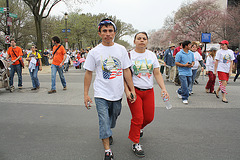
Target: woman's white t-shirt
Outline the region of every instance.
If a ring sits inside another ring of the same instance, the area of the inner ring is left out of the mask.
[[[194,63],[195,61],[193,68],[192,66],[192,70],[194,70],[198,69],[200,59],[201,61],[202,59],[202,57],[199,52],[195,51],[197,52],[193,52],[194,54],[194,60],[195,58]]]
[[[214,68],[215,62],[213,59],[211,55],[209,55],[206,60],[206,71],[210,71],[214,72]]]
[[[125,47],[122,46],[116,43],[115,42],[113,46],[105,46],[101,44],[100,44],[91,50],[89,52],[85,62],[84,67],[87,70],[92,71],[96,71],[96,77],[94,83],[94,97],[102,98],[111,101],[116,101],[121,99],[123,95],[124,90],[124,86],[123,69],[127,69],[132,65]]]
[[[215,59],[218,60],[218,64],[217,71],[226,72],[224,73],[229,73],[230,69],[231,61],[233,61],[235,59],[233,51],[229,49],[227,50],[225,50],[221,49],[217,51]]]
[[[133,77],[133,82],[134,86],[135,86],[142,89],[149,89],[153,88],[153,72],[154,68],[159,68],[160,66],[156,56],[154,53],[148,50],[147,50],[143,53],[138,53],[134,50],[133,49],[130,53],[130,58],[132,62],[131,71],[132,69]]]

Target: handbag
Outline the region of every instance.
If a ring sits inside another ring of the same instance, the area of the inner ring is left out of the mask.
[[[20,62],[20,65],[23,69],[24,67],[24,63],[21,57],[18,61]],[[13,49],[12,50],[12,51],[16,57],[18,57],[15,53]]]

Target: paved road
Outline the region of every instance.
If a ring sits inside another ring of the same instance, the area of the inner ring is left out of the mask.
[[[71,69],[66,75],[68,90],[64,92],[58,78],[56,94],[48,95],[47,92],[50,87],[50,73],[40,75],[41,89],[37,91],[30,91],[31,85],[30,77],[27,74],[23,76],[24,85],[24,89],[16,90],[13,94],[0,88],[0,160],[99,160],[103,158],[103,148],[101,142],[98,138],[98,121],[95,106],[90,110],[85,109],[83,105],[83,82],[84,72],[79,70]],[[233,83],[231,79],[227,89],[229,92],[228,96],[229,104],[223,103],[213,95],[204,93],[204,87],[206,82],[200,78],[200,84],[194,86],[194,93],[190,98],[189,105],[184,105],[177,97],[175,92],[178,87],[169,82],[165,82],[169,93],[170,93],[173,109],[169,110],[165,109],[164,105],[160,96],[160,90],[156,84],[154,84],[156,100],[156,110],[154,122],[147,126],[144,132],[144,136],[141,140],[146,156],[142,159],[151,160],[240,160],[240,155],[239,151],[240,145],[240,113],[239,98],[240,81]],[[139,159],[131,152],[131,142],[127,139],[131,116],[125,98],[123,98],[123,109],[117,123],[117,127],[113,130],[114,144],[112,148],[117,160],[135,160]],[[93,91],[91,86],[91,95],[93,95]]]

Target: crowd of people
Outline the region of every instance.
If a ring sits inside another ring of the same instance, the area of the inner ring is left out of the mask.
[[[48,92],[48,94],[56,93],[56,73],[58,72],[63,88],[63,90],[67,90],[67,83],[64,76],[64,72],[67,72],[71,62],[76,63],[75,67],[80,69],[85,68],[84,87],[84,105],[88,110],[93,102],[89,95],[89,90],[91,83],[93,72],[97,72],[94,83],[94,98],[98,115],[99,123],[99,137],[102,141],[104,149],[104,160],[113,160],[114,156],[110,147],[113,143],[113,134],[112,129],[116,127],[117,119],[121,112],[123,92],[125,92],[130,111],[132,116],[128,138],[132,141],[132,150],[136,156],[141,157],[145,156],[140,140],[143,135],[143,129],[153,121],[155,108],[153,84],[154,77],[161,90],[161,96],[165,99],[169,100],[169,95],[165,86],[163,77],[160,71],[159,59],[163,59],[166,70],[166,80],[181,86],[176,92],[178,96],[184,104],[188,104],[189,96],[194,93],[193,88],[194,83],[199,73],[205,69],[209,79],[205,88],[207,93],[214,93],[218,99],[220,90],[222,94],[222,102],[227,103],[226,94],[227,94],[226,87],[234,66],[237,72],[234,83],[240,74],[240,56],[237,49],[235,53],[228,48],[229,44],[227,40],[220,41],[221,49],[212,48],[208,51],[209,53],[206,57],[202,58],[202,52],[198,43],[187,41],[180,42],[178,48],[172,43],[166,51],[154,52],[147,49],[148,40],[148,36],[146,32],[140,32],[135,35],[134,40],[135,48],[129,52],[122,46],[113,41],[117,30],[116,26],[111,19],[103,19],[98,26],[98,34],[101,38],[102,42],[88,52],[88,50],[65,50],[64,46],[60,44],[60,39],[56,36],[52,37],[53,48],[52,52],[46,49],[41,57],[35,45],[31,46],[31,51],[25,55],[28,62],[28,67],[32,82],[32,90],[36,90],[40,88],[40,83],[38,79],[38,71],[42,71],[42,57],[45,65],[50,65],[49,60],[51,60],[51,88]],[[11,60],[9,83],[10,89],[14,89],[13,82],[14,75],[17,71],[18,79],[18,88],[22,90],[22,60],[23,52],[20,47],[16,46],[16,41],[11,39],[11,45],[7,52],[2,52],[1,56]],[[215,82],[217,74],[219,79],[219,86],[217,90],[214,89]]]

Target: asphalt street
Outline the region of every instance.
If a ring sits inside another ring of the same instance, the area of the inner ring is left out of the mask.
[[[102,160],[104,151],[102,144],[98,137],[98,120],[95,105],[88,111],[83,105],[83,87],[84,71],[71,68],[69,72],[65,73],[68,90],[63,91],[58,75],[57,78],[57,93],[49,95],[47,92],[51,86],[49,73],[40,73],[39,76],[41,86],[40,90],[35,91],[31,91],[31,80],[28,74],[23,74],[23,90],[16,89],[13,93],[0,88],[0,160]],[[225,104],[213,94],[206,94],[204,88],[206,83],[207,77],[205,77],[205,82],[200,76],[198,85],[194,85],[193,94],[190,98],[188,106],[183,104],[176,94],[178,87],[172,83],[165,81],[166,86],[170,96],[170,101],[173,107],[170,111],[166,109],[160,95],[160,90],[155,81],[154,85],[156,102],[155,118],[153,122],[145,128],[143,138],[139,141],[143,146],[146,160],[240,160],[240,107],[239,102],[240,78],[234,83],[231,78],[226,90],[229,92],[227,96],[229,103]],[[135,156],[131,150],[131,141],[127,138],[131,119],[131,115],[124,95],[122,111],[117,122],[117,126],[113,131],[114,144],[111,147],[116,160],[136,160],[140,158]],[[93,99],[93,89],[91,85],[90,94]],[[17,85],[17,77],[15,74],[15,88]]]

